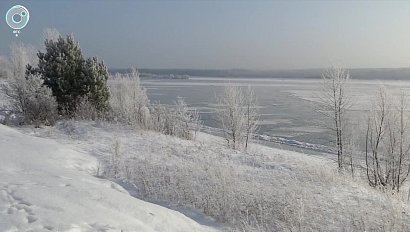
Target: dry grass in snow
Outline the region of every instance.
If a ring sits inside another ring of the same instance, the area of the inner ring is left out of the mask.
[[[117,184],[105,179],[94,177],[95,169],[99,163],[96,157],[77,151],[78,147],[70,145],[65,145],[49,139],[38,138],[22,134],[14,129],[0,125],[0,231],[34,231],[38,232],[49,231],[82,231],[86,232],[103,231],[139,231],[144,232],[181,231],[213,231],[212,228],[202,226],[178,212],[134,198],[122,187]]]
[[[228,226],[219,226],[219,230],[258,231],[404,231],[410,226],[409,205],[400,195],[393,196],[388,193],[383,193],[368,186],[366,180],[359,178],[353,179],[347,174],[340,174],[335,172],[337,164],[333,161],[326,158],[271,148],[253,144],[247,154],[225,148],[223,139],[201,133],[196,141],[188,141],[148,131],[134,131],[117,125],[94,122],[84,122],[64,121],[51,128],[37,129],[21,129],[38,136],[54,138],[63,143],[70,143],[83,152],[87,152],[97,157],[100,163],[95,169],[96,175],[103,175],[116,181],[136,197],[153,202],[159,203],[178,209],[190,209],[196,212],[201,212]],[[213,221],[202,219],[202,223],[210,223]]]

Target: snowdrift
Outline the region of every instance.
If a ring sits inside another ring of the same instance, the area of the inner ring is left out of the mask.
[[[0,231],[141,231],[209,231],[210,228],[202,226],[178,212],[153,204],[142,201],[131,196],[120,186],[107,180],[94,177],[98,164],[95,157],[76,151],[70,146],[60,144],[52,140],[28,136],[0,124]]]

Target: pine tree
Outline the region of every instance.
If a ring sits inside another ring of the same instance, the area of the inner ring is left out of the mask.
[[[99,63],[97,58],[93,57],[86,60],[84,66],[84,74],[89,88],[87,89],[88,94],[87,96],[89,100],[97,110],[102,111],[107,109],[109,96],[109,91],[107,85],[107,80],[109,75],[107,68],[103,62]]]
[[[45,46],[46,50],[44,53],[40,51],[37,55],[39,59],[38,67],[34,68],[28,65],[27,72],[33,74],[39,74],[44,80],[44,84],[52,89],[53,94],[56,98],[59,106],[60,111],[65,110],[66,113],[70,114],[74,113],[81,99],[88,98],[96,109],[103,110],[106,108],[109,95],[108,88],[106,84],[108,73],[106,66],[102,63],[98,63],[97,57],[84,60],[79,43],[74,40],[73,36],[69,35],[65,39],[61,36],[56,40],[45,39]]]

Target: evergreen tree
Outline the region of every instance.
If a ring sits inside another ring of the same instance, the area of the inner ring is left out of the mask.
[[[84,64],[84,75],[86,79],[88,84],[87,95],[88,100],[92,103],[97,110],[102,111],[108,107],[109,91],[107,87],[108,72],[107,68],[103,62],[99,63],[97,58],[93,57],[86,60]]]
[[[70,114],[74,113],[78,103],[84,98],[89,98],[97,110],[105,110],[109,94],[106,84],[108,73],[106,66],[95,58],[84,60],[79,43],[74,40],[73,36],[69,35],[65,39],[61,36],[56,40],[52,40],[46,39],[45,44],[46,51],[44,53],[40,51],[37,55],[39,59],[38,67],[34,68],[28,65],[27,72],[33,74],[40,74],[44,80],[44,84],[52,89],[53,93],[57,100],[59,107],[59,111],[64,110]]]

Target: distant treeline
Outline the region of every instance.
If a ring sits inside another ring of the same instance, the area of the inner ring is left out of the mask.
[[[139,69],[139,73],[143,74],[166,75],[182,75],[206,77],[220,77],[253,78],[284,78],[307,79],[317,79],[321,77],[320,75],[325,69],[308,69],[286,70],[252,70],[242,69],[220,70],[215,70],[211,69],[207,70],[203,69]],[[350,69],[349,71],[353,79],[372,80],[378,79],[385,80],[410,80],[410,68],[373,68],[371,69]],[[127,69],[109,69],[111,73],[121,73],[130,72]]]

